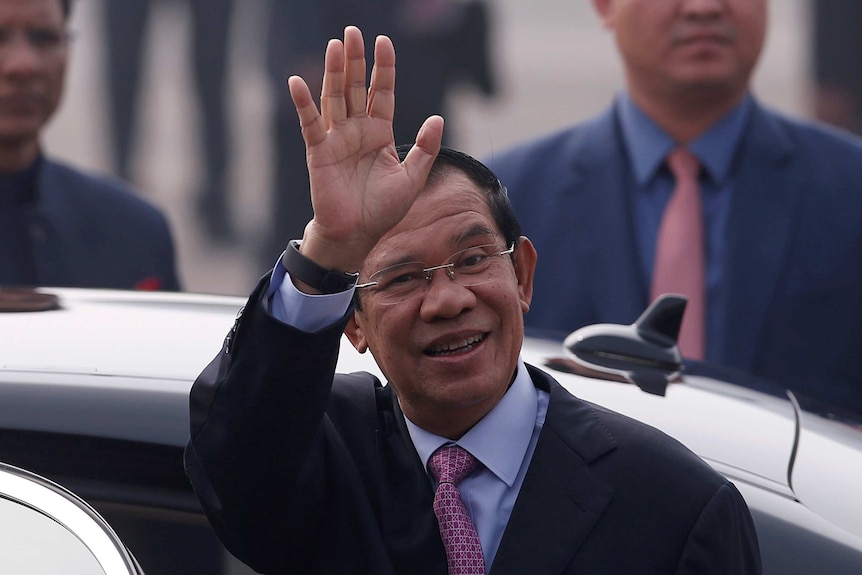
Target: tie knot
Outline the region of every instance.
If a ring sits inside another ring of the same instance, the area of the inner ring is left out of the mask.
[[[429,465],[430,470],[439,483],[447,482],[457,485],[466,477],[476,470],[479,464],[478,460],[466,450],[456,445],[444,446],[435,451],[430,460]]]
[[[676,148],[667,155],[667,165],[677,181],[683,180],[696,181],[700,168],[700,163],[696,156],[685,148]]]

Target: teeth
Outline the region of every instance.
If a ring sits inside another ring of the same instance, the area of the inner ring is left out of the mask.
[[[444,353],[462,349],[467,347],[482,340],[484,336],[478,335],[476,336],[471,336],[460,341],[443,345],[431,350],[431,353]]]

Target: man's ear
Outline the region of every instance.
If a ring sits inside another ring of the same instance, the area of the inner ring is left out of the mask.
[[[363,331],[360,325],[361,322],[357,319],[358,312],[354,312],[344,330],[344,332],[352,344],[361,354],[368,350],[368,346]]]
[[[515,262],[515,273],[518,281],[519,289],[519,294],[523,313],[528,313],[532,298],[534,274],[537,260],[537,253],[535,248],[531,241],[525,236],[521,236],[517,247],[514,252]]]

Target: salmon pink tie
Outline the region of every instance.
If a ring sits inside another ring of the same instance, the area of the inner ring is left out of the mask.
[[[697,158],[685,148],[677,148],[668,155],[667,163],[677,183],[663,214],[656,245],[651,294],[652,300],[664,293],[678,293],[686,296],[688,300],[679,336],[679,347],[683,356],[695,359],[704,359],[705,303],[706,298],[703,223],[698,177],[700,167]]]
[[[432,456],[429,463],[429,469],[438,482],[433,504],[433,510],[438,519],[441,536],[446,550],[449,575],[485,575],[484,559],[481,544],[475,527],[463,503],[457,485],[478,468],[479,463],[477,459],[461,447],[453,445],[440,447]]]

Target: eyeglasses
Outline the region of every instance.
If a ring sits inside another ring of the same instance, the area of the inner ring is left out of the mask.
[[[381,305],[393,305],[422,296],[427,290],[434,271],[443,269],[451,280],[465,287],[472,287],[488,283],[493,280],[500,261],[500,256],[512,254],[515,247],[514,241],[508,249],[501,251],[497,244],[480,245],[459,251],[448,257],[442,265],[428,266],[422,262],[408,262],[394,265],[380,270],[371,275],[368,282],[359,284],[355,287],[372,290]]]

